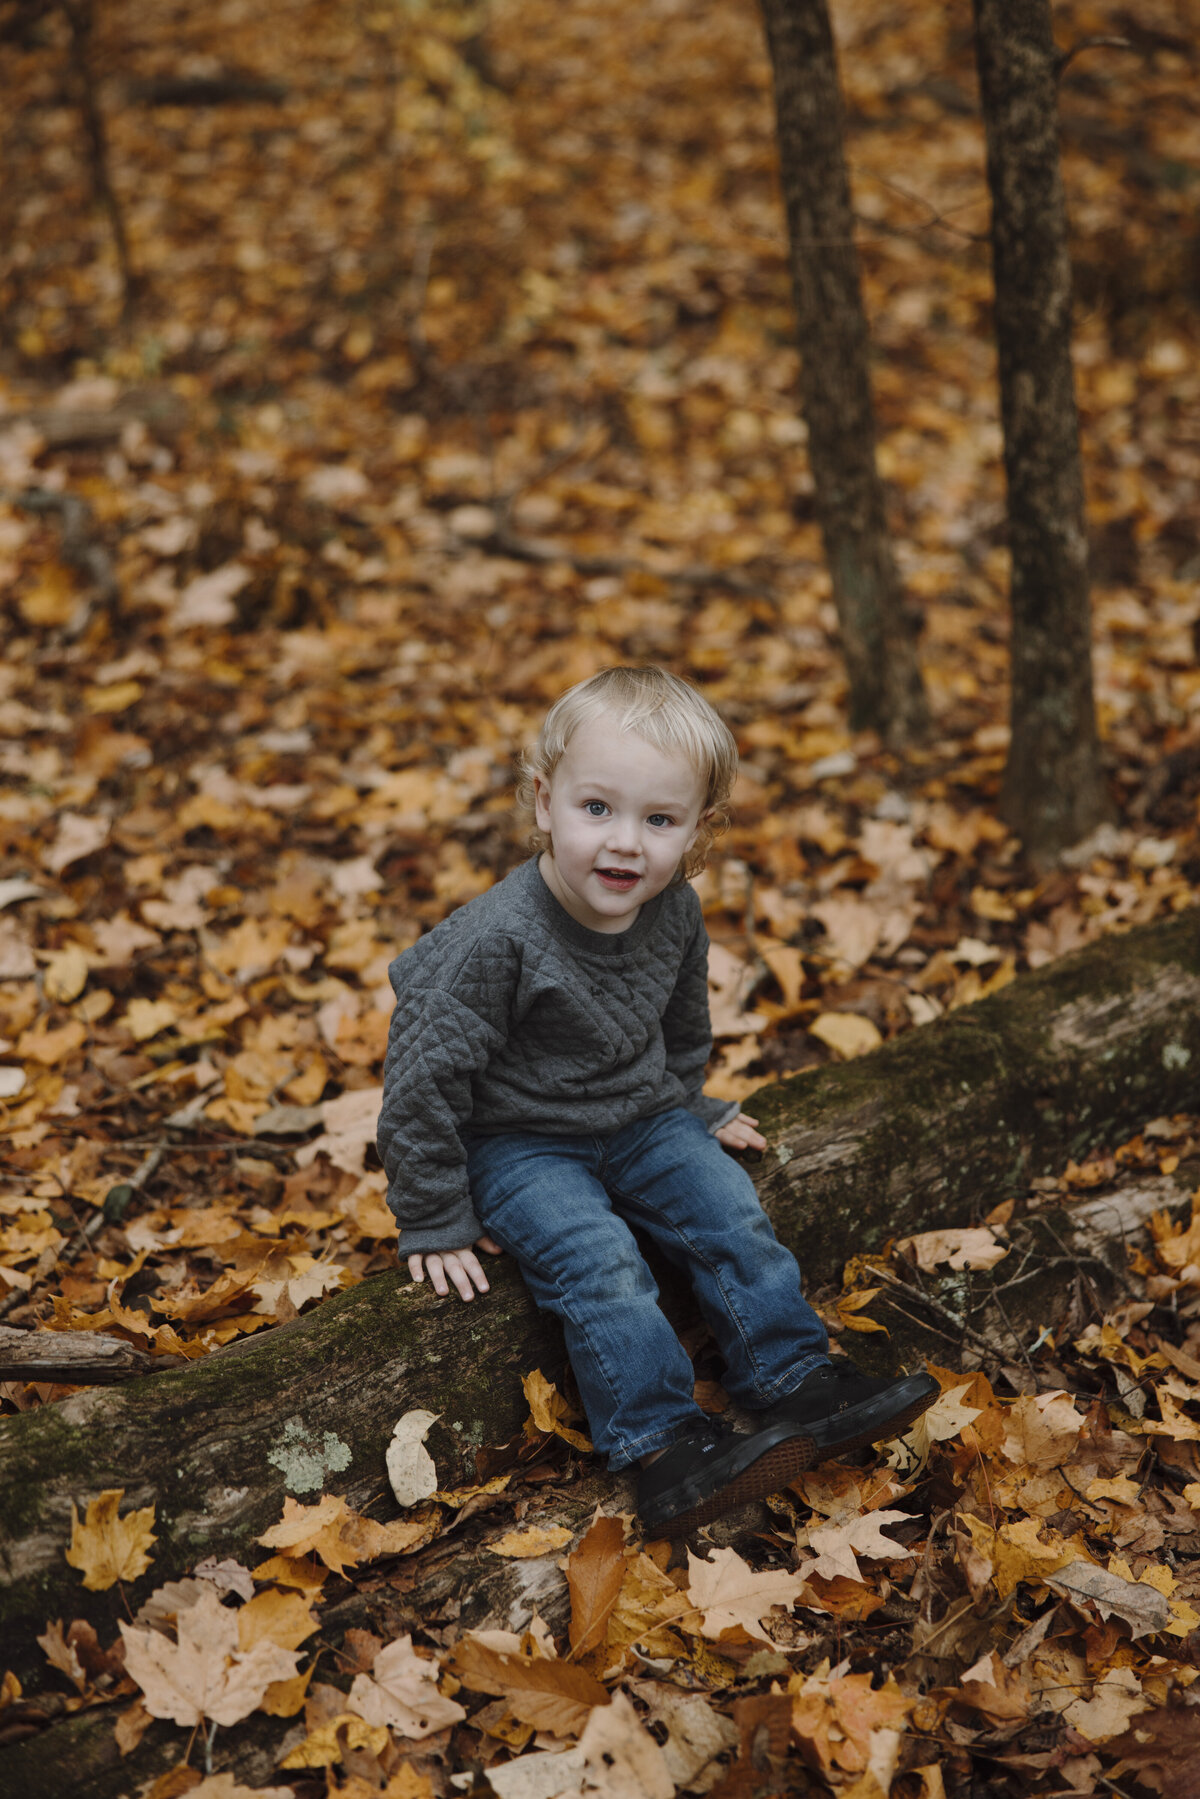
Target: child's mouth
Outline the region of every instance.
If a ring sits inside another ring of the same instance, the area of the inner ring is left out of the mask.
[[[636,872],[617,868],[608,868],[596,870],[597,877],[603,885],[615,891],[626,892],[636,885],[640,877]]]

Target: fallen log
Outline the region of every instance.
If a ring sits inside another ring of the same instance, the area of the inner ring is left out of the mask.
[[[519,1377],[538,1365],[553,1377],[562,1364],[561,1336],[533,1308],[510,1264],[497,1264],[490,1296],[466,1305],[388,1274],[346,1291],[298,1320],[175,1371],[74,1394],[56,1404],[0,1421],[0,1633],[7,1659],[30,1692],[46,1684],[46,1665],[35,1640],[51,1618],[87,1618],[109,1642],[122,1608],[115,1592],[90,1595],[65,1560],[72,1510],[108,1487],[125,1489],[124,1508],[155,1504],[157,1538],[150,1572],[126,1590],[130,1606],[207,1555],[258,1558],[254,1540],[279,1518],[286,1494],[311,1503],[326,1489],[362,1508],[387,1492],[383,1456],[395,1419],[414,1406],[439,1414],[428,1440],[444,1486],[474,1477],[474,1451],[513,1436],[527,1413]],[[777,1231],[798,1252],[810,1284],[837,1276],[845,1259],[910,1229],[969,1222],[1075,1155],[1125,1139],[1152,1117],[1194,1108],[1200,1095],[1200,908],[1167,921],[1101,941],[850,1064],[792,1078],[754,1097],[770,1148],[753,1172]]]

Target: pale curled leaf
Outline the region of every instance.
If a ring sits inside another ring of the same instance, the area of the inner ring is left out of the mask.
[[[422,1409],[414,1409],[404,1414],[396,1423],[386,1453],[386,1462],[389,1480],[398,1503],[403,1507],[410,1507],[435,1494],[439,1486],[435,1464],[424,1446],[424,1439],[438,1416]]]
[[[369,1724],[386,1726],[411,1739],[420,1739],[466,1717],[465,1708],[438,1692],[438,1664],[417,1654],[409,1634],[383,1647],[376,1655],[371,1674],[358,1673],[349,1694],[349,1707]]]

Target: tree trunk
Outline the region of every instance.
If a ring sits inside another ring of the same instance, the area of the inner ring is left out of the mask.
[[[842,111],[835,52],[826,0],[761,0],[773,74],[780,161],[801,357],[801,394],[818,517],[827,556],[849,678],[851,725],[877,729],[892,746],[902,745],[923,731],[926,709],[913,632],[905,614],[899,580],[888,537],[883,490],[875,460],[875,424],[870,385],[868,329],[862,301],[842,129]]]
[[[1033,860],[1046,865],[1112,815],[1102,772],[1093,700],[1086,534],[1078,426],[1070,353],[1071,277],[1057,129],[1056,55],[1048,0],[974,0],[977,57],[987,142],[987,175],[991,193],[995,315],[1011,548],[1011,740],[1001,806]]]
[[[387,1491],[383,1454],[396,1418],[416,1406],[439,1414],[427,1441],[444,1487],[475,1478],[474,1451],[512,1438],[527,1415],[520,1378],[538,1365],[554,1379],[564,1366],[561,1334],[535,1311],[510,1262],[492,1269],[493,1292],[467,1305],[389,1274],[343,1292],[294,1322],[173,1371],[87,1391],[0,1422],[0,1633],[6,1661],[32,1692],[45,1684],[46,1663],[34,1640],[52,1619],[87,1618],[107,1644],[123,1611],[118,1590],[91,1595],[65,1561],[72,1511],[107,1488],[124,1488],[123,1509],[156,1505],[154,1560],[148,1573],[125,1590],[131,1606],[208,1555],[261,1558],[254,1541],[279,1518],[287,1493],[311,1504],[328,1489],[361,1508]],[[1123,1140],[1154,1115],[1190,1110],[1200,1098],[1200,910],[1095,944],[852,1063],[793,1078],[754,1097],[770,1147],[756,1171],[760,1193],[781,1238],[798,1253],[809,1285],[838,1277],[845,1259],[912,1229],[970,1221],[1088,1148]]]

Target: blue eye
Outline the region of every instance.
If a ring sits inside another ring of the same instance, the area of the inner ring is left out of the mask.
[[[660,813],[656,813],[649,816],[648,822],[655,827],[672,825],[674,821],[668,815]]]
[[[608,810],[603,802],[595,801],[585,803],[585,810],[591,817],[601,817]]]

